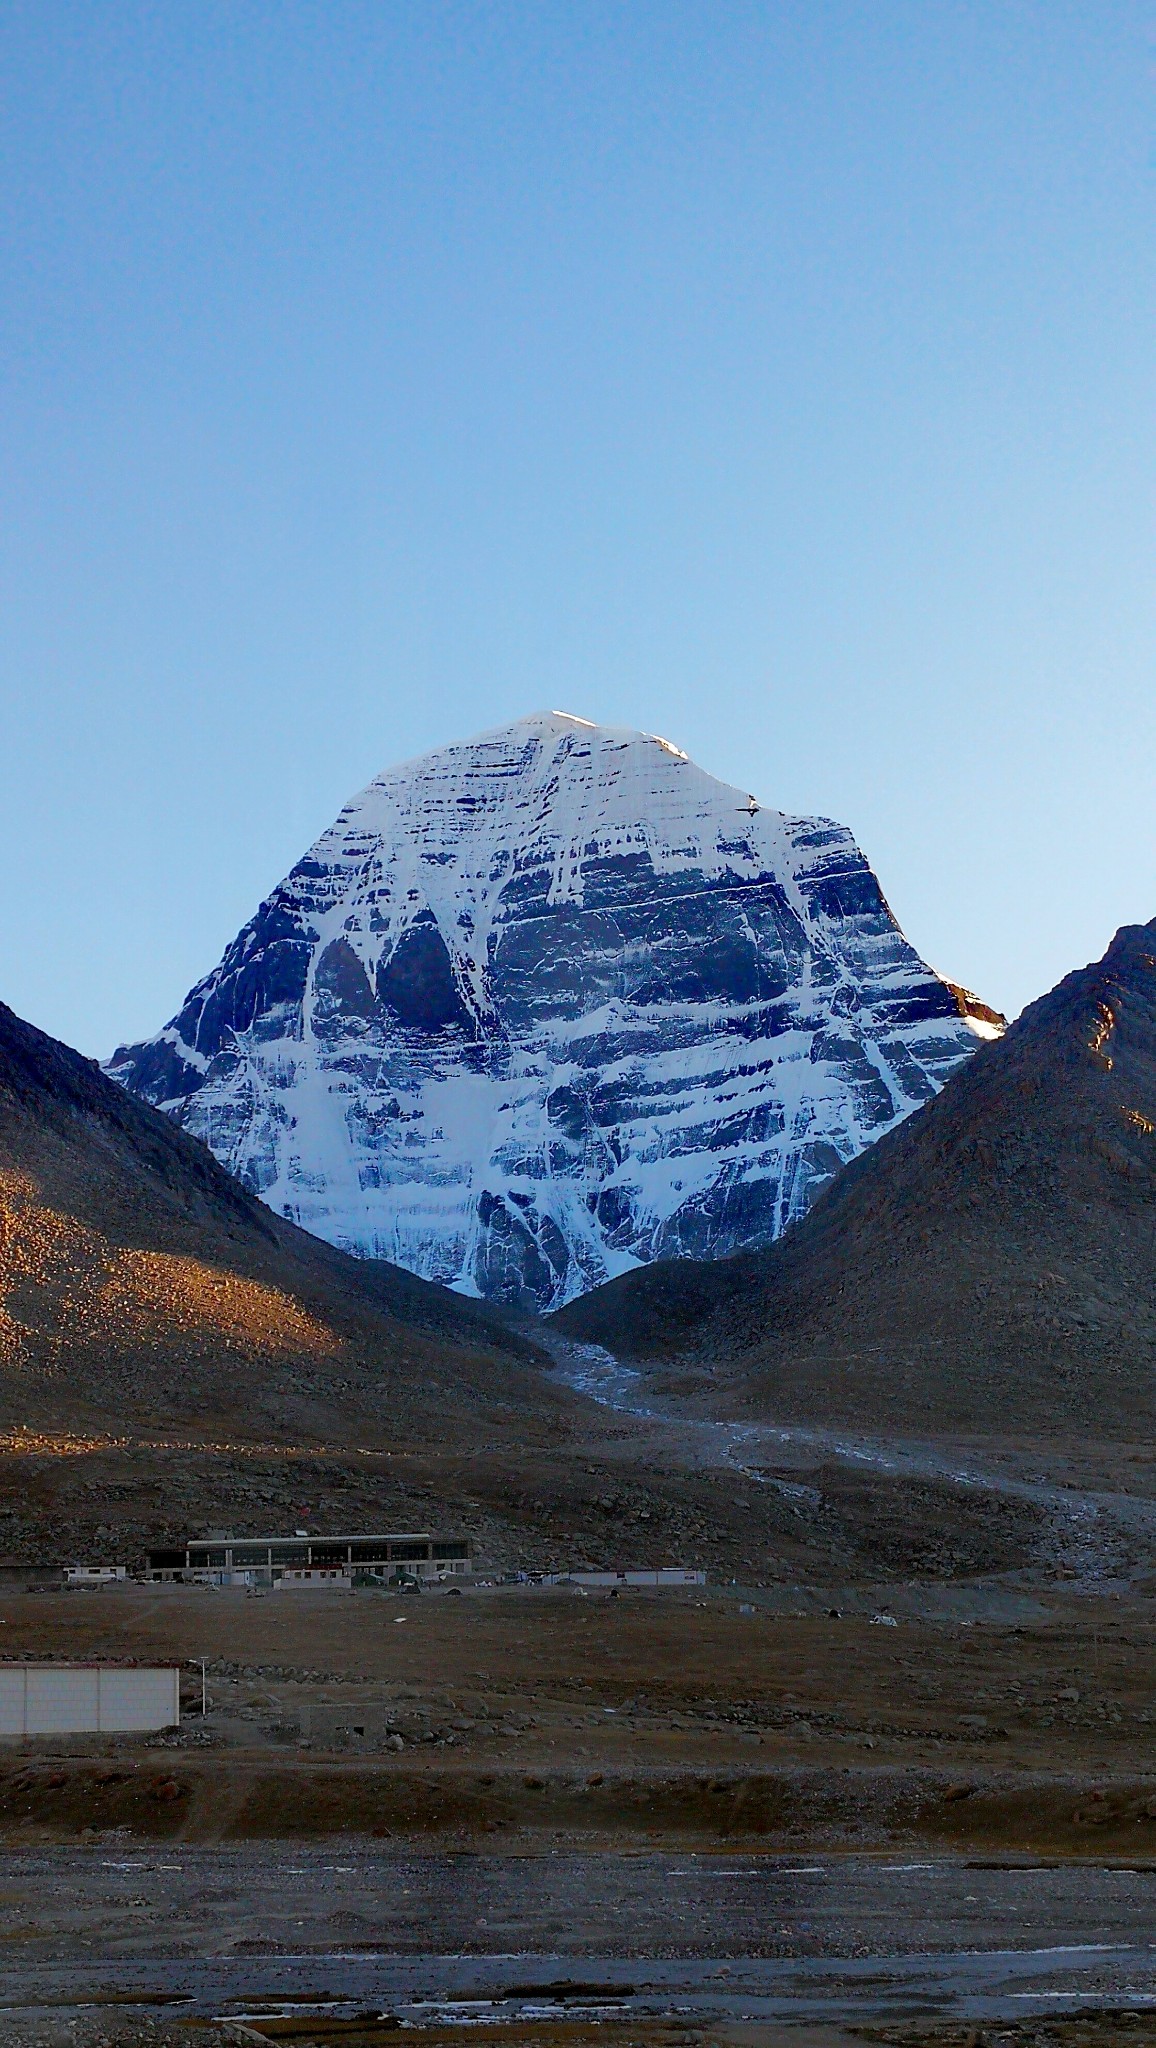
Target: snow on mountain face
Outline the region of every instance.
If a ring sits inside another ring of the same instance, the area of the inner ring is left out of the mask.
[[[777,1237],[837,1168],[933,1093],[991,1027],[920,961],[894,922],[872,873],[845,827],[759,808],[747,793],[715,781],[666,740],[557,714],[534,716],[385,772],[341,812],[155,1039],[117,1051],[108,1071],[205,1140],[221,1161],[274,1208],[333,1243],[473,1292],[545,1308],[658,1255],[714,1256]]]

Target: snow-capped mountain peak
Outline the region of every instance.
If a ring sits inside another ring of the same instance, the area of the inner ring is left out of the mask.
[[[552,1306],[612,1274],[662,1254],[711,1255],[776,1236],[835,1169],[928,1096],[973,1046],[991,1015],[930,972],[904,939],[850,833],[832,821],[791,817],[708,775],[668,739],[555,712],[534,715],[387,770],[352,800],[252,919],[163,1032],[115,1055],[109,1071],[185,1124],[270,1205],[348,1249],[393,1260],[469,1291]]]

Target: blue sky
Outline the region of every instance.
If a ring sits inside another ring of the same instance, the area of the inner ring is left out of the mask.
[[[854,828],[912,942],[937,966],[1011,1012],[1103,947],[1117,924],[1156,916],[1152,470],[1154,352],[1152,15],[1140,5],[710,0],[424,0],[0,2],[0,998],[94,1055],[157,1027],[343,801],[385,764],[537,708],[660,731],[768,804],[838,817]]]

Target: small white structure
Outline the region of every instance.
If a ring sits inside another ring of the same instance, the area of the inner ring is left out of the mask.
[[[569,1583],[591,1587],[640,1586],[656,1587],[697,1586],[706,1584],[706,1571],[690,1568],[648,1569],[613,1571],[576,1570],[545,1575],[542,1583],[562,1585]]]
[[[123,1566],[80,1566],[64,1567],[64,1579],[67,1587],[101,1587],[123,1583],[127,1581],[127,1568]]]
[[[150,1732],[180,1724],[179,1672],[178,1668],[127,1668],[93,1665],[40,1665],[30,1664],[0,1664],[0,1737],[97,1732]]]

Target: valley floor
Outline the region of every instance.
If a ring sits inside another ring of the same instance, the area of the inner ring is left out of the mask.
[[[886,1847],[902,1840],[1080,1856],[1108,1850],[1156,1856],[1156,1602],[1136,1591],[1126,1602],[1069,1588],[963,1587],[694,1588],[666,1591],[515,1587],[421,1596],[127,1587],[100,1593],[23,1593],[0,1599],[0,1638],[9,1657],[180,1663],[189,1710],[180,1732],[143,1746],[127,1738],[39,1739],[0,1756],[0,1825],[9,1841],[123,1828],[152,1839],[306,1838],[334,1831],[439,1841],[507,1834],[602,1843],[663,1839]],[[210,1712],[199,1716],[203,1657]]]
[[[150,1589],[8,1596],[0,1605],[7,1654],[181,1661],[194,1708],[205,1658],[210,1711],[188,1713],[177,1736],[36,1740],[1,1755],[5,1944],[0,1976],[6,2042],[212,2040],[216,2018],[231,2018],[220,2039],[370,2040],[369,2012],[450,2041],[594,2042],[834,2043],[867,2026],[910,2041],[979,2039],[940,2026],[1001,2024],[1010,2042],[1041,2014],[1156,2008],[1156,1790],[1150,1702],[1156,1697],[1156,1609],[1146,1596],[976,1585],[843,1590],[838,1613],[823,1605],[833,1589],[718,1588],[608,1593],[526,1586],[420,1596]]]
[[[589,2044],[825,2048],[858,2040],[948,2044],[1152,2041],[1142,2015],[1156,2000],[1156,1951],[1151,1943],[1153,1870],[935,1859],[808,1858],[652,1852],[632,1857],[555,1849],[531,1856],[399,1855],[358,1843],[273,1853],[267,1845],[99,1853],[43,1847],[10,1857],[5,1874],[7,1956],[0,1972],[0,2022],[7,2042],[235,2041],[366,2042],[404,2027],[430,2048]]]
[[[492,1584],[422,1595],[125,1587],[103,1593],[0,1593],[0,1657],[180,1663],[186,1715],[176,1736],[39,1740],[0,1748],[5,1950],[0,1963],[0,2040],[16,2042],[355,2041],[406,2025],[437,2043],[669,2044],[817,2048],[868,2038],[939,2044],[1143,2041],[1156,2003],[1156,1470],[1144,1444],[876,1439],[711,1419],[669,1400],[651,1413],[638,1382],[591,1359],[559,1355],[572,1387],[602,1397],[574,1437],[556,1446],[363,1454],[323,1445],[92,1446],[13,1438],[0,1458],[0,1482],[27,1553],[63,1508],[103,1515],[117,1543],[149,1509],[134,1472],[187,1500],[187,1521],[282,1526],[281,1492],[316,1526],[480,1526],[494,1564],[703,1562],[712,1583],[669,1591]]]

